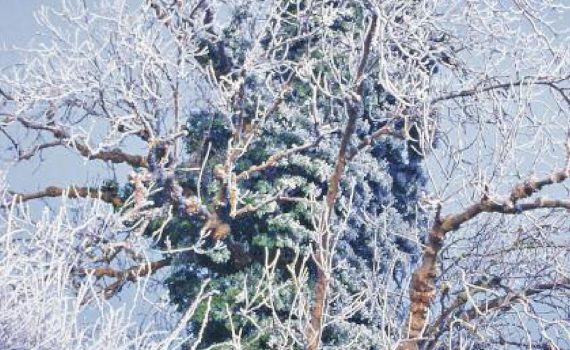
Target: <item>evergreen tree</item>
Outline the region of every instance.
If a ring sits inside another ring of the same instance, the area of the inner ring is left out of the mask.
[[[183,311],[191,303],[203,280],[211,279],[210,287],[220,292],[214,299],[208,325],[204,332],[204,347],[231,341],[231,327],[242,328],[249,349],[267,349],[279,342],[271,331],[274,316],[287,323],[295,297],[290,269],[302,269],[300,258],[310,256],[314,242],[314,219],[309,199],[320,203],[326,194],[328,176],[332,173],[341,137],[340,129],[345,121],[342,102],[320,97],[312,102],[311,83],[285,66],[278,71],[271,70],[262,75],[239,71],[253,42],[234,33],[254,20],[243,7],[234,13],[214,45],[205,38],[203,45],[208,47],[208,54],[202,62],[215,68],[217,74],[243,80],[239,93],[239,101],[232,106],[231,118],[221,111],[209,108],[188,111],[186,150],[196,165],[205,165],[203,174],[193,173],[184,179],[185,186],[193,191],[203,187],[204,203],[211,203],[202,219],[178,217],[167,226],[165,233],[171,243],[180,247],[195,244],[204,226],[215,216],[216,223],[206,243],[208,248],[204,254],[186,253],[175,257],[175,271],[167,280],[173,302]],[[340,232],[334,259],[339,268],[334,271],[331,294],[338,295],[329,307],[332,314],[347,307],[363,288],[373,288],[375,283],[388,283],[397,291],[409,277],[410,265],[417,261],[419,244],[409,232],[417,232],[424,227],[424,218],[416,207],[419,191],[424,185],[421,151],[412,145],[418,140],[408,136],[404,119],[394,122],[390,114],[397,104],[396,98],[375,81],[372,71],[365,80],[360,119],[351,145],[354,150],[365,138],[389,123],[393,123],[393,136],[375,140],[370,151],[357,154],[347,167],[342,183],[331,230]],[[313,60],[313,73],[332,82],[332,71],[319,44],[321,34],[302,35],[323,25],[315,6],[308,8],[305,1],[292,1],[281,14],[284,25],[261,40],[263,50],[272,55],[283,55],[297,64],[307,60]],[[259,131],[247,151],[235,164],[234,171],[239,174],[265,162],[274,154],[317,140],[313,147],[280,160],[273,166],[254,172],[239,184],[239,193],[248,193],[243,202],[253,205],[271,196],[276,201],[232,218],[227,180],[222,172],[230,139],[247,137],[252,124],[259,125]],[[376,332],[390,328],[379,315],[387,305],[376,305],[370,300],[365,307],[325,330],[323,340],[325,345],[345,349],[353,340],[349,334],[357,327],[362,338],[350,346],[355,349],[370,348],[381,349]],[[264,277],[264,266],[274,259],[276,264],[274,281],[279,292],[271,297],[272,308],[262,305],[246,318],[239,311],[245,306],[242,288],[254,288]],[[344,8],[329,26],[327,42],[340,45],[344,35],[356,26],[365,27],[366,9],[359,4],[342,4],[328,1],[328,6]],[[272,104],[268,83],[284,84],[285,80],[292,85],[291,92],[284,97],[283,106],[266,120],[254,120],[256,104]],[[332,132],[325,137],[310,116],[314,107]],[[315,282],[314,260],[307,263],[309,285]],[[197,332],[205,313],[196,314],[191,331]],[[290,38],[303,38],[286,47],[271,44]],[[348,66],[348,55],[340,49],[334,58]],[[394,310],[401,321],[405,311],[405,304]]]

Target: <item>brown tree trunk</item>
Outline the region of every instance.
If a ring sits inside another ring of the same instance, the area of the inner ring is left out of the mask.
[[[407,323],[406,321],[407,328],[405,331],[405,340],[398,348],[398,350],[418,350],[417,342],[421,336],[424,328],[427,322],[427,313],[435,295],[435,288],[434,284],[437,274],[436,270],[437,256],[443,244],[443,240],[445,233],[441,228],[439,224],[435,224],[429,234],[428,239],[428,243],[424,249],[422,263],[413,274],[409,293],[411,303]]]

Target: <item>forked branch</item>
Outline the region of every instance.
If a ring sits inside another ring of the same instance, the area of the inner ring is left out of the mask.
[[[543,199],[539,198],[533,202],[523,203],[518,202],[530,197],[548,185],[562,182],[569,177],[569,169],[567,166],[564,170],[557,171],[542,179],[536,180],[528,180],[515,186],[506,200],[501,201],[493,200],[485,196],[478,202],[459,213],[446,216],[442,218],[438,215],[428,235],[428,242],[423,250],[422,262],[413,274],[409,293],[411,303],[406,326],[403,332],[405,339],[400,345],[399,350],[418,350],[418,342],[421,338],[424,330],[427,326],[428,311],[435,296],[435,280],[437,276],[437,262],[438,254],[442,248],[447,233],[458,230],[464,224],[482,213],[517,214],[530,210],[554,208],[570,209],[570,201]]]

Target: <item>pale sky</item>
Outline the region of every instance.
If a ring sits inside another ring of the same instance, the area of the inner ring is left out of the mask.
[[[59,4],[60,0],[0,0],[0,43],[3,47],[15,45],[18,46],[24,46],[30,42],[39,29],[39,28],[32,13],[43,5],[51,6]],[[3,50],[0,55],[0,62],[2,66],[7,65],[10,55]]]
[[[101,162],[90,162],[89,167],[85,166],[84,160],[67,150],[49,150],[44,153],[44,160],[40,161],[37,157],[16,165],[12,165],[0,162],[0,170],[5,170],[10,167],[7,180],[11,190],[26,192],[36,191],[52,185],[65,186],[70,184],[81,185],[92,185],[109,178],[109,169]],[[13,48],[26,48],[35,40],[39,40],[38,33],[40,29],[33,14],[42,6],[58,8],[62,0],[0,0],[0,61],[0,67],[5,67],[18,61],[18,57]],[[7,141],[5,137],[0,136],[0,152],[4,152]],[[7,159],[4,155],[0,159]]]

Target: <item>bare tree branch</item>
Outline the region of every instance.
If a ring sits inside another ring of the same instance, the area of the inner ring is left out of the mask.
[[[355,80],[359,82],[355,97],[348,98],[346,102],[346,106],[348,113],[348,118],[342,135],[339,149],[334,168],[333,173],[330,177],[325,202],[325,208],[323,214],[324,222],[327,223],[330,219],[339,189],[339,185],[344,172],[347,160],[348,147],[351,139],[355,131],[357,119],[360,115],[358,106],[356,105],[360,103],[359,99],[362,94],[363,85],[360,81],[362,78],[369,56],[371,48],[371,43],[376,33],[378,18],[378,14],[372,14],[369,26],[363,45],[363,51]],[[319,346],[322,329],[322,324],[327,302],[327,293],[329,282],[328,271],[324,270],[327,263],[327,257],[329,246],[329,236],[327,232],[328,228],[326,224],[322,231],[316,254],[317,273],[315,289],[315,299],[311,314],[310,326],[307,333],[308,346],[307,350],[317,350]]]
[[[560,91],[556,84],[567,81],[570,77],[540,77],[528,76],[516,81],[504,83],[498,83],[485,86],[488,81],[482,81],[478,83],[478,85],[473,88],[451,93],[432,99],[431,103],[435,103],[443,101],[472,96],[495,90],[508,90],[516,87],[538,85],[549,86],[559,91]]]
[[[566,289],[570,288],[570,279],[567,278],[547,283],[540,283],[525,289],[518,292],[513,291],[509,291],[506,295],[483,301],[477,305],[459,313],[456,310],[467,303],[467,298],[461,293],[454,303],[435,321],[427,334],[430,339],[426,346],[426,350],[433,350],[437,345],[438,339],[454,320],[459,319],[464,323],[468,323],[487,314],[497,312],[504,312],[513,308],[518,303],[523,303],[527,302],[529,298],[542,293],[554,291],[558,289]],[[456,315],[451,317],[454,312]]]
[[[122,206],[123,201],[114,190],[106,190],[101,188],[87,187],[79,187],[71,186],[67,188],[62,188],[54,186],[50,186],[44,190],[32,193],[19,193],[11,192],[12,195],[17,202],[24,202],[35,199],[48,198],[55,198],[64,196],[68,198],[89,198],[98,199],[111,204],[116,207]]]
[[[458,230],[460,226],[482,213],[518,214],[524,211],[547,208],[570,208],[570,202],[564,201],[539,199],[533,203],[517,203],[523,199],[528,198],[548,185],[562,182],[568,178],[569,170],[568,168],[553,173],[549,176],[539,180],[529,180],[515,186],[510,193],[509,199],[501,202],[492,200],[485,196],[481,201],[470,206],[462,212],[441,218],[437,216],[428,236],[428,244],[424,247],[422,261],[413,274],[410,290],[410,296],[411,304],[405,331],[408,338],[400,345],[399,350],[415,350],[424,329],[427,325],[427,313],[435,295],[434,282],[437,276],[436,263],[447,233]]]
[[[24,127],[30,129],[50,132],[54,137],[62,141],[62,144],[70,144],[84,157],[91,160],[92,159],[107,161],[114,163],[126,163],[134,167],[139,167],[143,168],[148,166],[146,158],[142,156],[128,154],[118,148],[106,151],[102,150],[94,153],[85,143],[73,138],[65,131],[63,127],[52,126],[40,123],[33,122],[19,116],[17,119]]]

